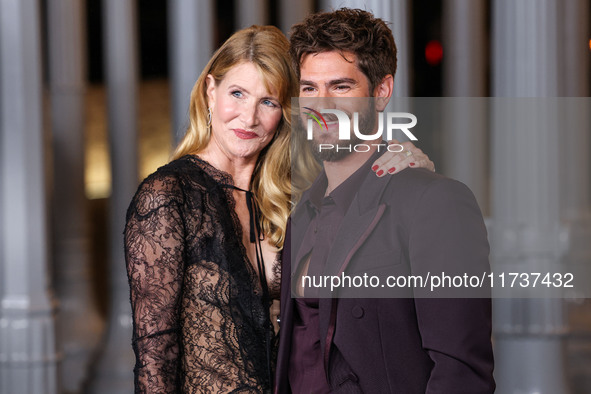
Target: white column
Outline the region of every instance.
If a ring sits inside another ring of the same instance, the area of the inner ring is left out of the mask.
[[[443,4],[443,12],[444,84],[445,96],[468,97],[484,97],[486,93],[486,72],[485,67],[486,51],[486,19],[487,9],[485,0],[445,0]]]
[[[411,63],[412,53],[410,47],[412,43],[411,30],[411,2],[408,0],[324,0],[321,5],[324,10],[337,9],[341,7],[357,8],[366,10],[373,13],[377,17],[382,19],[387,22],[392,30],[397,49],[397,69],[394,81],[394,97],[409,97],[411,94]]]
[[[288,0],[281,0],[279,3],[279,28],[287,35],[293,25],[300,22],[308,15],[314,11],[314,0],[302,0],[298,1]]]
[[[137,88],[138,70],[137,17],[137,2],[133,0],[103,0],[104,42],[106,63],[108,123],[112,181],[112,190],[110,200],[110,309],[107,332],[102,354],[95,373],[92,389],[94,393],[129,393],[133,391],[133,372],[134,358],[131,345],[132,325],[128,283],[125,266],[122,232],[124,228],[126,211],[138,184],[137,141]]]
[[[55,308],[48,269],[47,213],[42,96],[39,2],[35,0],[0,0],[0,203],[0,254],[0,393],[58,393],[57,372],[57,358],[55,340]]]
[[[268,0],[240,0],[235,3],[235,18],[237,22],[237,30],[240,29],[246,28],[252,25],[268,25]]]
[[[492,205],[493,221],[491,236],[493,270],[508,267],[515,272],[547,272],[560,268],[565,246],[561,241],[563,230],[560,224],[559,137],[557,133],[558,117],[551,111],[544,111],[549,101],[534,100],[530,97],[554,97],[558,91],[558,0],[493,0],[493,95],[502,97],[495,100],[492,113],[493,193]],[[566,328],[562,299],[502,299],[494,302],[494,324],[497,391],[501,393],[569,393],[564,364],[564,336]]]
[[[443,136],[444,151],[442,173],[448,176],[461,181],[468,185],[475,195],[484,214],[488,216],[489,196],[488,152],[489,148],[488,139],[486,101],[474,97],[486,97],[486,79],[485,50],[487,46],[486,37],[486,2],[482,0],[445,0],[443,4],[444,96],[458,97],[444,100],[444,119]]]
[[[390,17],[386,14],[378,16],[392,23],[391,27],[397,47],[398,58],[397,63],[397,69],[394,84],[394,97],[410,97],[412,94],[411,82],[412,78],[412,73],[411,69],[412,65],[412,54],[411,47],[412,43],[411,24],[411,2],[408,0],[393,0],[390,2],[386,1],[382,1],[383,4],[391,4],[392,7]]]
[[[86,199],[84,193],[84,131],[85,55],[84,2],[80,0],[51,0],[47,2],[49,43],[49,79],[51,102],[51,118],[54,154],[53,218],[52,222],[56,291],[60,304],[57,326],[58,343],[64,358],[59,371],[63,391],[70,393],[79,392],[86,375],[92,353],[98,343],[104,323],[99,316],[91,296],[89,277],[89,246]]]
[[[168,15],[170,58],[169,68],[171,75],[171,86],[173,130],[173,146],[176,146],[184,135],[188,125],[188,112],[191,89],[213,53],[213,34],[214,28],[213,24],[215,11],[211,0],[200,1],[190,0],[168,0]]]
[[[558,44],[557,39],[558,35],[559,11],[556,0],[525,0],[516,2],[509,0],[493,0],[493,95],[505,97],[549,97],[556,96],[558,92]]]

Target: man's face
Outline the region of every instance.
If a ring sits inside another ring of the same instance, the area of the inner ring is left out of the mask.
[[[305,55],[300,65],[300,104],[305,103],[306,98],[327,98],[325,108],[336,108],[331,106],[330,98],[351,98],[372,97],[370,90],[369,80],[357,66],[356,56],[352,52],[329,51]],[[315,132],[312,143],[314,152],[322,161],[337,161],[351,153],[345,150],[326,150],[319,152],[319,144],[338,144],[338,124],[336,117],[332,118],[331,115],[323,115],[327,120],[328,129],[324,132]],[[375,115],[363,116],[363,112],[353,106],[360,100],[351,100],[352,108],[343,108],[340,104],[338,108],[348,113],[351,120],[353,112],[360,112],[360,130],[372,131],[375,125]],[[361,143],[360,139],[353,135],[351,140],[346,141],[347,145]],[[345,100],[339,100],[341,104]]]

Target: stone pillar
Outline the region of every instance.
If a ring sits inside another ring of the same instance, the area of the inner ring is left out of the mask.
[[[412,43],[411,24],[411,2],[408,0],[393,0],[391,1],[382,1],[382,5],[391,4],[391,13],[388,19],[388,14],[384,13],[383,18],[379,13],[379,16],[392,23],[391,26],[397,47],[398,55],[396,76],[394,82],[394,97],[410,97],[412,93],[411,81],[412,77],[412,54],[411,47]]]
[[[0,393],[58,393],[57,367],[58,363],[55,340],[55,306],[48,266],[47,202],[44,170],[45,166],[42,97],[42,66],[39,9],[39,0],[0,0],[0,221]]]
[[[444,149],[442,173],[448,176],[461,181],[468,185],[475,195],[484,214],[488,216],[489,208],[488,138],[486,100],[476,98],[487,96],[486,87],[486,79],[485,50],[487,46],[486,37],[486,2],[482,0],[445,0],[443,4],[444,95],[458,98],[444,100],[443,114],[444,118],[443,136],[442,140]]]
[[[444,0],[443,6],[443,25],[444,67],[444,90],[445,96],[465,97],[486,97],[486,49],[487,45],[486,38],[486,19],[487,9],[485,0]]]
[[[112,188],[110,200],[110,308],[107,333],[91,389],[95,393],[129,393],[133,391],[133,372],[134,358],[131,344],[132,324],[128,282],[126,273],[122,233],[124,228],[126,211],[138,184],[137,131],[137,71],[138,67],[137,18],[137,2],[133,0],[103,0],[104,14],[104,29],[105,65],[107,81],[107,96],[109,143],[111,160]]]
[[[306,16],[314,11],[314,0],[302,0],[298,1],[288,0],[281,0],[279,3],[279,28],[287,35],[293,25],[303,20]]]
[[[237,23],[236,30],[246,28],[252,25],[267,25],[269,20],[268,11],[268,0],[242,0],[235,3],[235,18]]]
[[[559,18],[557,0],[527,0],[516,2],[509,0],[494,0],[492,4],[493,10],[493,73],[492,88],[494,96],[509,97],[549,97],[556,96],[558,92],[558,51],[557,44]]]
[[[494,271],[508,268],[514,272],[546,272],[560,269],[565,247],[562,241],[564,232],[560,222],[559,138],[557,133],[558,121],[555,111],[548,111],[550,99],[532,99],[532,97],[555,97],[558,92],[558,0],[493,0],[493,93],[495,97],[492,112],[493,195],[492,204],[491,259]],[[564,362],[564,336],[567,330],[562,299],[539,298],[535,299],[498,299],[493,303],[497,390],[501,393],[569,393]]]
[[[389,23],[389,26],[392,30],[397,48],[397,69],[394,81],[394,97],[409,97],[411,94],[411,63],[412,53],[410,47],[412,45],[411,34],[411,2],[408,0],[349,0],[345,1],[339,0],[323,0],[321,5],[324,10],[330,10],[342,7],[357,8],[364,9],[373,13],[376,17],[380,18]]]
[[[99,341],[104,324],[91,297],[89,277],[89,246],[86,199],[84,193],[84,131],[85,55],[84,2],[80,0],[49,0],[48,6],[49,60],[49,77],[54,158],[53,193],[53,250],[56,293],[60,302],[57,330],[58,343],[64,358],[59,370],[63,392],[70,393],[79,392],[83,381],[86,377],[91,356]]]
[[[169,67],[171,75],[172,118],[173,148],[177,145],[184,135],[189,124],[188,113],[190,94],[193,86],[212,55],[213,49],[215,11],[211,0],[200,1],[188,0],[168,0],[168,15],[170,59]]]

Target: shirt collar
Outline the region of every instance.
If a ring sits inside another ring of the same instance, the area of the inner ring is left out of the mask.
[[[348,178],[330,193],[329,195],[342,212],[346,212],[359,188],[368,174],[371,170],[371,166],[376,159],[383,153],[376,150],[368,160]],[[317,213],[322,204],[328,183],[324,169],[311,186],[309,192],[309,198],[305,203]]]

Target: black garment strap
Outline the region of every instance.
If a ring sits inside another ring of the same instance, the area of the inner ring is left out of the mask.
[[[260,225],[260,212],[253,193],[249,190],[245,190],[230,184],[221,184],[222,187],[234,189],[245,193],[247,206],[249,213],[249,222],[250,242],[255,244],[255,250],[260,283],[262,290],[262,298],[266,313],[266,320],[265,335],[267,355],[267,364],[269,384],[272,385],[273,381],[271,362],[272,352],[272,340],[268,330],[273,328],[270,319],[270,310],[271,302],[266,274],[266,270],[263,257],[261,241],[264,239]]]

